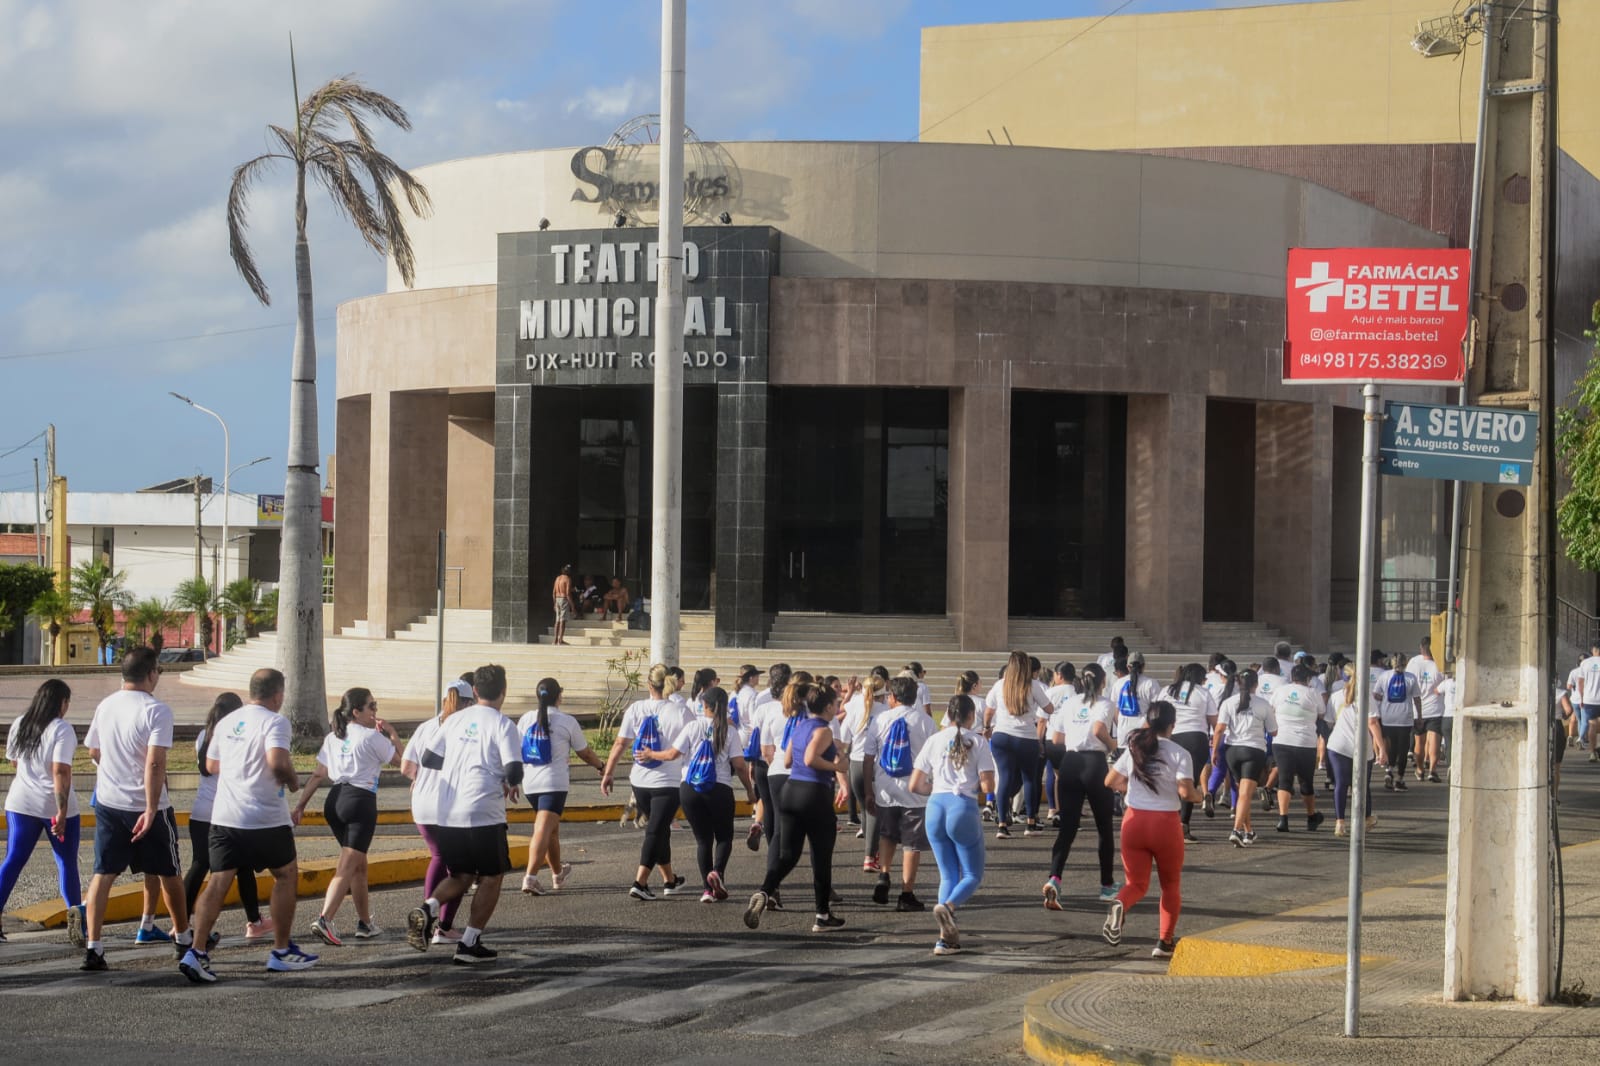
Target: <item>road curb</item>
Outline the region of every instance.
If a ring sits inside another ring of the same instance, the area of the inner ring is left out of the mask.
[[[1029,1057],[1048,1066],[1273,1066],[1261,1060],[1219,1059],[1149,1049],[1115,1046],[1104,1037],[1073,1025],[1064,1019],[1054,1005],[1065,993],[1102,975],[1083,974],[1041,989],[1028,996],[1023,1013],[1023,1049]]]

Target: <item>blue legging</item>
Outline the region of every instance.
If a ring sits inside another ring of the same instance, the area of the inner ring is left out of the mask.
[[[4,909],[15,886],[41,835],[49,841],[58,867],[61,896],[68,907],[76,907],[82,904],[78,859],[80,840],[80,818],[76,815],[67,820],[63,839],[59,840],[49,832],[49,820],[6,811],[7,837],[5,858],[0,864],[0,910]]]
[[[937,902],[958,908],[973,896],[981,883],[985,866],[985,849],[978,803],[974,797],[945,793],[931,795],[926,812],[925,830],[940,873],[940,882]]]
[[[997,765],[999,806],[997,817],[1001,824],[1010,824],[1012,803],[1019,790],[1023,793],[1025,817],[1029,823],[1036,822],[1038,813],[1038,783],[1037,772],[1041,754],[1040,741],[1034,737],[1023,738],[997,732],[991,736],[991,749]]]

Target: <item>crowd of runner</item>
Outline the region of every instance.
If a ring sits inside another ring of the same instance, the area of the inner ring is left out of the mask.
[[[71,941],[84,952],[81,970],[106,970],[102,935],[112,883],[127,870],[145,878],[138,943],[169,943],[189,980],[212,983],[216,920],[236,882],[250,941],[272,939],[268,970],[306,970],[318,959],[295,943],[296,826],[325,783],[324,819],[341,850],[324,900],[306,929],[326,946],[344,944],[335,921],[347,895],[356,913],[353,937],[378,938],[367,886],[367,856],[378,822],[377,792],[384,767],[398,767],[410,783],[411,817],[432,858],[404,934],[411,947],[450,946],[455,963],[482,964],[498,955],[484,940],[512,864],[506,805],[526,801],[536,813],[520,890],[534,896],[561,891],[573,874],[559,841],[574,757],[596,770],[608,796],[627,756],[629,805],[643,831],[638,865],[626,895],[644,903],[688,892],[709,905],[728,899],[738,796],[754,813],[742,843],[764,856],[764,872],[741,912],[744,926],[758,930],[766,912],[785,909],[782,884],[809,854],[815,934],[840,928],[834,854],[840,834],[862,841],[862,873],[875,877],[872,902],[906,913],[927,910],[917,885],[925,852],[937,865],[935,954],[961,952],[960,911],[983,885],[986,850],[1014,837],[1054,833],[1042,905],[1061,911],[1067,863],[1087,808],[1094,827],[1104,939],[1120,945],[1127,913],[1159,882],[1160,916],[1155,958],[1175,952],[1185,845],[1197,840],[1192,815],[1230,814],[1232,847],[1256,846],[1256,799],[1279,833],[1292,831],[1297,796],[1308,833],[1322,826],[1316,777],[1332,792],[1335,836],[1346,836],[1362,731],[1371,770],[1391,792],[1440,779],[1454,690],[1423,640],[1416,656],[1374,654],[1364,671],[1337,653],[1323,664],[1283,643],[1255,662],[1218,655],[1180,667],[1169,681],[1146,675],[1144,657],[1117,639],[1095,663],[1046,665],[1018,650],[987,689],[976,671],[960,675],[950,696],[934,698],[918,663],[843,680],[775,664],[765,671],[748,664],[725,686],[715,670],[651,666],[644,696],[625,710],[604,759],[592,749],[553,677],[536,682],[537,708],[514,720],[501,713],[509,685],[503,668],[487,664],[449,684],[437,713],[402,743],[367,688],[350,689],[331,712],[329,730],[304,785],[293,764],[282,673],[266,668],[251,676],[248,698],[219,695],[193,748],[201,783],[189,819],[191,867],[182,873],[177,822],[166,792],[173,712],[154,695],[161,671],[154,650],[135,647],[122,662],[123,687],[98,705],[84,742],[96,766],[93,876],[85,894],[77,873],[80,817],[71,773],[77,739],[66,719],[72,693],[59,678],[46,681],[8,733],[6,755],[17,767],[7,798],[7,850],[0,868],[0,911],[41,836],[55,852]],[[1600,646],[1571,676],[1562,716],[1600,760]],[[681,816],[695,838],[695,881],[674,867],[670,831]],[[272,877],[268,913],[257,900],[257,872]],[[1359,683],[1372,694],[1366,723],[1358,720]],[[155,926],[158,894],[172,920],[170,933]],[[1378,822],[1368,795],[1366,826]]]

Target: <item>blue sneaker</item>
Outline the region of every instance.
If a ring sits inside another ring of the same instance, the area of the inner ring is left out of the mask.
[[[304,952],[292,941],[288,947],[282,951],[276,950],[270,951],[266,966],[269,971],[280,972],[300,971],[312,968],[318,960],[318,956]]]
[[[1109,903],[1116,899],[1120,886],[1115,884],[1110,885],[1102,885],[1099,891],[1099,901]]]
[[[146,929],[142,928],[137,931],[134,940],[136,945],[170,944],[172,940],[171,935],[157,926]]]

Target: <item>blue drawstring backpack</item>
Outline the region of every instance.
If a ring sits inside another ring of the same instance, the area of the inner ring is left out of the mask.
[[[751,762],[763,760],[761,737],[761,731],[759,726],[753,726],[751,731],[750,738],[742,754],[744,759]]]
[[[551,741],[547,731],[535,720],[524,733],[522,747],[522,763],[538,766],[548,765],[551,761]]]
[[[1392,672],[1386,688],[1386,702],[1394,704],[1403,704],[1407,702],[1408,696],[1408,687],[1405,674],[1399,670]]]
[[[662,764],[657,760],[645,760],[639,758],[639,752],[646,750],[661,750],[659,720],[656,714],[652,713],[644,717],[633,746],[633,752],[636,763],[646,768],[656,768]]]
[[[713,790],[717,784],[716,763],[716,754],[712,740],[713,731],[709,726],[706,735],[696,748],[687,769],[685,780],[698,793],[707,793]]]
[[[879,756],[879,767],[891,777],[902,778],[909,777],[913,769],[914,755],[911,749],[908,723],[903,715],[890,726],[883,748]]]
[[[788,749],[796,726],[801,715],[797,714],[787,718],[783,730],[781,742],[778,746],[778,750],[781,751]]]
[[[1141,716],[1141,712],[1131,679],[1121,690],[1118,697],[1118,712],[1123,717],[1136,718]]]
[[[729,704],[729,721],[734,728],[741,728],[741,721],[737,697],[730,697]]]

